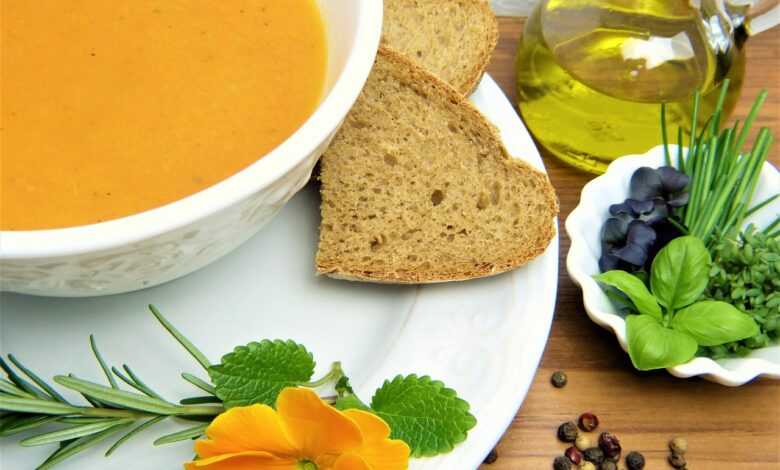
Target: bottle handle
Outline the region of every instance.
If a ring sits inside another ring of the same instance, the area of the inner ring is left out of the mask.
[[[726,0],[722,4],[723,0],[716,0],[721,6],[725,7],[726,12],[733,25],[743,25],[745,30],[749,36],[758,34],[780,24],[780,0]]]
[[[750,36],[760,33],[780,24],[780,0],[759,0],[748,12],[745,23],[745,28]]]

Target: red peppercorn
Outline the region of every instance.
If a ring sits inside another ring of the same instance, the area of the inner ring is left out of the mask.
[[[581,463],[583,455],[576,447],[572,446],[572,447],[567,448],[565,452],[565,456],[573,463],[577,465]]]
[[[594,430],[598,427],[599,423],[598,417],[590,412],[587,412],[582,414],[579,418],[578,423],[579,427],[584,431],[589,432]]]
[[[622,450],[620,443],[617,437],[613,434],[609,432],[604,432],[599,436],[599,440],[598,442],[599,446],[602,450],[607,458],[613,460],[617,459],[620,455]]]

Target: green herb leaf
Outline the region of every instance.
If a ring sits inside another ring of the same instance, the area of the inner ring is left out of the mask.
[[[187,338],[164,317],[154,305],[149,305],[149,309],[156,318],[167,331],[183,346],[204,369],[208,370],[211,364],[205,355]]]
[[[53,467],[59,463],[85,450],[96,445],[122,429],[129,424],[123,423],[100,432],[71,441],[57,450],[42,464],[36,470],[47,470]]]
[[[186,373],[182,373],[181,376],[182,378],[191,384],[207,393],[214,395],[215,394],[215,390],[214,386],[197,377],[192,374]]]
[[[121,446],[129,440],[142,432],[146,429],[168,418],[165,416],[158,416],[143,422],[128,432],[119,439],[106,451],[105,456],[108,457],[116,451]]]
[[[371,411],[370,407],[360,400],[358,396],[354,394],[349,394],[351,395],[346,395],[337,399],[334,405],[337,409],[344,411],[350,409],[357,409],[365,411]]]
[[[36,446],[43,445],[70,440],[94,434],[119,425],[130,424],[134,420],[126,419],[114,419],[112,420],[104,420],[103,422],[74,426],[64,429],[38,435],[25,439],[19,443],[23,446]]]
[[[748,315],[741,312],[732,305],[721,301],[702,301],[691,305],[677,312],[671,323],[672,328],[690,335],[702,346],[714,346],[751,337],[759,333],[759,328],[756,322]]]
[[[168,415],[185,414],[181,407],[176,406],[159,399],[108,387],[73,377],[57,376],[53,379],[61,385],[78,392],[85,394],[102,402],[114,404],[118,406],[160,415]]]
[[[391,381],[386,381],[376,392],[370,404],[375,413],[388,423],[391,429],[391,437],[405,441],[411,447],[411,455],[415,457],[430,456],[449,452],[459,443],[466,439],[468,431],[476,425],[476,419],[469,412],[469,404],[458,396],[454,390],[446,388],[442,382],[433,380],[427,376],[410,375],[405,377],[399,375]]]
[[[7,422],[0,423],[0,437],[6,437],[30,430],[60,419],[60,416],[36,415],[29,415],[21,414],[19,415],[11,415],[14,419],[10,420]]]
[[[675,366],[686,362],[693,358],[698,348],[697,341],[685,333],[664,327],[658,320],[648,315],[629,315],[626,320],[626,324],[629,354],[633,364],[638,370],[651,370]]]
[[[291,341],[277,341],[264,340],[235,348],[233,352],[226,355],[222,358],[221,364],[212,366],[209,370],[210,377],[215,386],[215,392],[228,408],[259,403],[273,406],[280,391],[286,387],[299,385],[308,382],[313,375],[315,364],[312,354],[308,352],[304,346]]]
[[[79,412],[79,408],[57,402],[34,398],[21,398],[10,396],[0,395],[0,410],[5,411],[13,411],[23,413],[31,413],[51,415],[67,415]]]
[[[651,289],[660,304],[671,309],[679,309],[692,303],[700,297],[708,284],[711,259],[708,251],[704,244],[699,238],[692,236],[683,236],[673,240],[658,253],[652,264],[651,281]]]
[[[203,435],[209,423],[203,423],[180,431],[165,435],[155,440],[153,444],[156,446],[169,444],[186,440],[195,439]]]
[[[627,272],[618,270],[612,270],[594,277],[599,282],[618,289],[629,297],[635,306],[639,313],[652,316],[660,321],[663,317],[661,309],[656,299],[641,280],[635,276]]]

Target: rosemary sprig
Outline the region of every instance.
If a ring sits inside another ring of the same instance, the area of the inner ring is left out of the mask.
[[[37,446],[59,443],[60,447],[49,456],[37,469],[47,469],[130,428],[111,445],[104,455],[109,456],[134,436],[170,417],[191,421],[201,421],[197,425],[160,437],[154,444],[159,445],[200,437],[210,421],[224,410],[221,400],[214,395],[215,389],[213,385],[191,374],[183,373],[181,377],[209,395],[185,399],[178,403],[168,401],[140,379],[139,375],[128,366],[110,367],[101,354],[94,336],[90,335],[89,345],[99,367],[106,378],[108,386],[78,378],[71,374],[54,376],[55,383],[82,396],[87,402],[83,405],[70,402],[51,385],[12,355],[7,356],[10,364],[0,358],[0,367],[7,378],[0,377],[0,438],[32,430],[48,424],[58,425],[58,429],[36,434],[21,441],[22,446]],[[211,366],[205,356],[154,307],[150,306],[152,313],[171,335],[206,369]],[[123,390],[117,378],[134,390]]]
[[[690,199],[687,205],[677,210],[677,215],[689,234],[698,236],[710,249],[720,235],[732,233],[743,226],[746,218],[775,200],[776,195],[754,206],[750,206],[763,167],[773,142],[773,137],[768,128],[761,128],[749,152],[743,151],[753,124],[767,96],[765,89],[760,93],[741,128],[738,120],[731,128],[722,129],[723,106],[729,83],[726,79],[722,86],[716,108],[701,129],[697,128],[700,106],[700,92],[694,94],[690,140],[686,157],[682,156],[683,139],[682,132],[678,132],[678,156],[677,167],[691,178],[689,189]],[[665,104],[661,115],[665,162],[670,165],[671,160],[665,123]]]

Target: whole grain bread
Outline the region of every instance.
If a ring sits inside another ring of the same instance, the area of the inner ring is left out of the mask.
[[[321,229],[316,264],[319,273],[343,279],[399,283],[423,283],[462,280],[497,274],[520,266],[543,252],[555,234],[554,218],[559,206],[547,176],[519,160],[511,159],[494,129],[478,111],[457,91],[395,51],[382,47],[363,91],[321,162]]]
[[[464,94],[469,94],[478,83],[489,61],[497,42],[498,34],[497,22],[487,0],[384,0],[383,44],[405,54],[413,61],[436,75]]]

